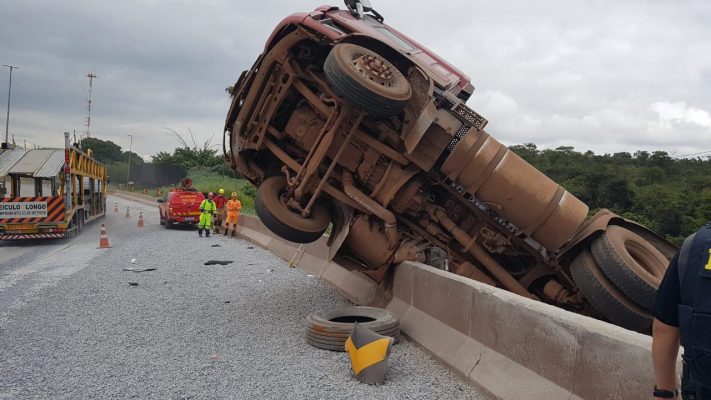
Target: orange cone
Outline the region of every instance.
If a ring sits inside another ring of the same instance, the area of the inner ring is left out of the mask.
[[[106,229],[104,224],[101,225],[100,237],[99,248],[110,248],[111,246],[109,243],[107,234]]]
[[[114,213],[118,213],[119,211],[118,207],[118,203],[115,203]]]
[[[140,228],[144,227],[144,222],[142,214],[142,211],[139,212],[139,217],[137,227],[141,227]]]
[[[125,217],[126,218],[130,218],[130,216],[129,207],[127,206]]]

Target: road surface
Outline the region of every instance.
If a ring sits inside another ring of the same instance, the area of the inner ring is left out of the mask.
[[[340,307],[350,303],[323,282],[297,269],[288,269],[282,259],[245,241],[221,237],[199,238],[193,229],[166,230],[158,224],[157,208],[121,199],[109,198],[109,216],[87,226],[78,238],[53,242],[0,243],[0,399],[38,399],[130,398],[151,399],[326,399],[483,399],[477,391],[406,339],[394,346],[385,386],[370,386],[354,381],[346,353],[331,352],[311,347],[304,342],[304,317],[315,310]],[[111,249],[98,249],[100,223],[106,223]],[[204,266],[208,259],[235,261],[229,265]],[[136,228],[138,211],[144,211],[146,228]],[[123,268],[157,268],[153,271],[136,273]],[[130,207],[131,219],[124,218],[126,206]],[[118,201],[120,212],[113,214],[114,202]]]

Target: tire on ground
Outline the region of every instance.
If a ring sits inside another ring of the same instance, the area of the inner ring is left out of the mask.
[[[593,256],[605,275],[628,297],[647,310],[652,310],[658,288],[669,264],[669,260],[651,244],[636,234],[620,226],[612,225],[599,237],[594,241],[591,248]]]
[[[404,108],[412,94],[411,88],[408,81],[396,67],[383,57],[368,49],[354,44],[342,43],[333,47],[326,59],[324,65],[324,72],[328,81],[333,87],[336,93],[350,101],[373,116],[390,116],[397,115]],[[364,56],[376,57],[381,60],[386,68],[393,74],[388,85],[380,84],[369,78],[355,64],[355,60]]]
[[[590,251],[586,249],[575,258],[571,265],[571,273],[576,284],[594,308],[603,316],[615,324],[628,329],[643,332],[648,331],[652,323],[652,315],[628,298],[610,282],[597,264]]]
[[[281,195],[286,186],[286,179],[282,176],[274,176],[266,179],[259,187],[255,201],[255,210],[261,222],[275,234],[286,240],[297,243],[310,243],[320,238],[329,226],[331,217],[329,209],[322,201],[318,200],[313,205],[311,214],[308,218],[290,210],[281,199]]]
[[[399,318],[392,312],[379,308],[359,306],[354,306],[312,313],[306,319],[307,331],[305,336],[307,343],[315,347],[335,351],[345,351],[344,345],[351,332],[356,321],[362,326],[366,327],[381,335],[393,337],[397,343],[400,335]]]
[[[307,335],[311,335],[320,337],[325,339],[342,340],[346,339],[350,334],[350,332],[346,333],[339,333],[327,332],[320,330],[313,329],[309,328],[306,333]],[[392,327],[394,328],[380,329],[373,331],[383,335],[392,336],[398,334],[400,330],[399,326]]]

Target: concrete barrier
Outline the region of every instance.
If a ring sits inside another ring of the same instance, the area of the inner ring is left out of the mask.
[[[326,237],[303,247],[303,255],[297,255],[296,266],[329,282],[357,304],[386,307],[400,316],[402,332],[475,385],[496,399],[618,399],[622,400],[649,399],[654,382],[651,355],[651,338],[601,321],[579,315],[419,263],[403,263],[394,267],[392,277],[379,286],[366,275],[345,263],[339,264],[327,259]],[[298,245],[276,238],[254,216],[241,217],[240,236],[268,249],[288,261],[297,253]]]

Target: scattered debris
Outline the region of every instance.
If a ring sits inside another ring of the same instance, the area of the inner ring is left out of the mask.
[[[274,272],[274,270],[272,269],[268,269],[267,272]]]
[[[233,263],[233,261],[228,261],[212,260],[208,260],[208,261],[203,264],[206,265],[214,265],[218,264],[221,265],[225,265]]]
[[[296,261],[297,254],[302,250],[303,244],[302,242],[296,250],[294,254],[288,263],[288,267],[293,269],[298,262],[299,261]],[[301,256],[303,256],[304,252],[302,252]],[[300,257],[299,260],[300,262]]]
[[[230,301],[225,301],[224,304],[229,304],[232,302]]]
[[[155,268],[126,268],[122,269],[125,271],[138,272],[136,273],[142,272],[153,271],[158,270]]]
[[[221,245],[217,244],[215,244],[210,247],[221,247]]]
[[[137,282],[129,282],[127,283],[131,286],[135,286],[134,287],[139,285],[139,283]]]
[[[254,249],[254,247],[252,246],[248,246],[247,249]]]
[[[130,262],[131,264],[135,264],[137,263],[137,259],[131,259]]]

